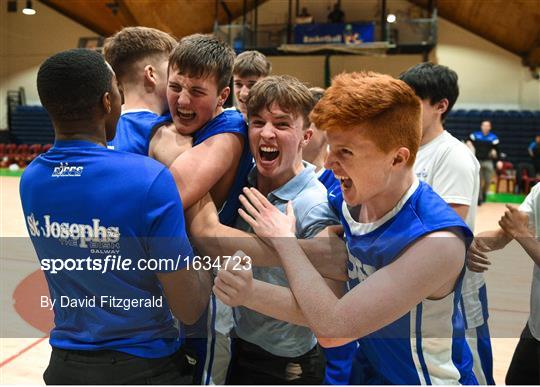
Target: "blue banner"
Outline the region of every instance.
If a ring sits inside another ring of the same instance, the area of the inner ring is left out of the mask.
[[[307,24],[300,24],[295,26],[295,44],[337,44],[341,43],[350,44],[358,44],[374,41],[375,25],[374,21],[369,23],[349,23],[327,24],[319,24],[315,23]]]

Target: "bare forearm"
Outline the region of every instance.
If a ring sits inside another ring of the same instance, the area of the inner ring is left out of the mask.
[[[295,238],[282,238],[274,243],[274,247],[281,258],[283,267],[286,272],[289,283],[293,293],[309,325],[317,337],[330,337],[334,336],[333,331],[334,309],[338,300],[336,296],[328,286],[325,281],[309,261]]]
[[[269,316],[278,320],[286,321],[297,325],[308,326],[307,322],[293,294],[289,288],[271,284],[258,280],[254,280],[253,294],[246,303],[245,306],[262,314]]]
[[[540,265],[540,243],[532,234],[525,236],[516,238],[516,240],[523,248],[532,259],[536,265]]]

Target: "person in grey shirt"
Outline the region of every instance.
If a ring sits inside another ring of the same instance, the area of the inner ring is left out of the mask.
[[[318,181],[314,166],[302,160],[302,150],[308,143],[312,135],[308,116],[315,102],[308,88],[295,78],[288,76],[271,76],[260,81],[251,89],[247,102],[250,148],[257,164],[249,174],[247,185],[255,187],[268,198],[270,202],[284,213],[289,205],[296,218],[295,232],[298,239],[313,238],[330,225],[339,224],[339,220],[329,206],[325,187]],[[227,384],[321,384],[324,377],[325,361],[315,337],[309,328],[285,322],[263,315],[244,307],[234,307],[235,324],[234,355],[231,360]],[[282,268],[267,264],[259,267],[258,260],[253,258],[253,276],[257,279],[273,285],[288,286],[286,275]],[[207,236],[212,233],[217,217],[214,216],[214,224],[208,218],[204,204],[195,210],[199,219],[189,221],[192,234],[199,234],[196,229],[204,229]],[[239,236],[240,230],[251,232],[250,227],[239,217],[235,225],[236,233],[222,224],[214,236],[221,237]],[[248,251],[252,238],[235,238],[236,248]],[[343,282],[328,279],[337,292],[344,286]],[[201,249],[207,254],[212,241],[206,240]],[[200,218],[206,218],[205,226],[196,225]],[[223,241],[221,254],[228,254]],[[336,265],[344,265],[343,261],[336,259]],[[245,198],[241,197],[241,201],[246,204]],[[324,242],[329,245],[329,240],[325,238]],[[223,295],[216,292],[218,298]]]

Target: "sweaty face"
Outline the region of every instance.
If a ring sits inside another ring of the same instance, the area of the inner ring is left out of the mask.
[[[347,130],[334,130],[327,132],[327,136],[329,147],[329,153],[324,168],[331,169],[336,177],[340,182],[344,200],[351,206],[356,206],[367,203],[381,193],[388,189],[390,174],[394,156],[392,152],[387,154],[378,148],[374,142],[363,134],[361,129],[351,129]]]
[[[255,84],[259,80],[263,78],[258,76],[253,76],[241,77],[238,75],[233,75],[233,89],[237,102],[238,109],[247,117],[247,112],[246,101],[250,90]]]
[[[172,67],[169,73],[167,93],[167,99],[171,115],[176,128],[178,132],[185,135],[189,135],[200,129],[209,121],[221,112],[221,107],[230,92],[228,86],[218,94],[217,80],[215,76],[208,76],[198,78],[180,74],[176,68]]]
[[[302,149],[311,137],[311,129],[303,130],[303,118],[292,113],[286,112],[274,103],[269,110],[265,108],[250,117],[249,126],[249,140],[251,151],[255,158],[257,169],[260,175],[268,179],[272,179],[273,185],[278,187],[284,184],[301,171],[302,167]]]
[[[120,85],[113,71],[113,76],[111,82],[111,90],[109,94],[110,102],[110,113],[108,113],[105,120],[106,140],[110,141],[115,138],[116,130],[116,126],[121,113],[121,107],[123,103],[123,99]]]

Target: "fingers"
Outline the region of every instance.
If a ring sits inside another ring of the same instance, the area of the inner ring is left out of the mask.
[[[509,204],[507,204],[505,205],[508,210],[513,213],[520,210],[519,209],[517,206]]]
[[[251,188],[250,191],[257,197],[260,202],[264,207],[268,207],[272,206],[272,205],[264,195],[259,191],[255,188]]]
[[[491,265],[489,258],[485,255],[481,253],[472,253],[467,256],[467,260],[476,264],[485,265]]]
[[[247,211],[248,213],[254,217],[256,217],[259,213],[259,212],[244,195],[240,195],[239,198],[240,201],[243,206]]]
[[[468,269],[474,272],[481,273],[485,272],[487,269],[487,267],[482,266],[475,263],[471,261],[467,261],[467,265]]]
[[[286,208],[286,215],[290,217],[293,216],[294,218],[294,211],[292,203],[292,201],[288,201]]]
[[[257,225],[257,223],[254,218],[253,218],[242,209],[241,208],[237,210],[239,214],[246,223],[253,229],[255,229]]]
[[[260,199],[259,198],[263,195],[257,191],[253,189],[250,189],[246,187],[244,188],[243,189],[243,193],[255,208],[260,212],[265,208],[266,208],[266,206],[262,204]],[[256,196],[258,192],[259,196]],[[267,202],[266,198],[264,198],[266,202]],[[256,194],[255,191],[257,192]]]

